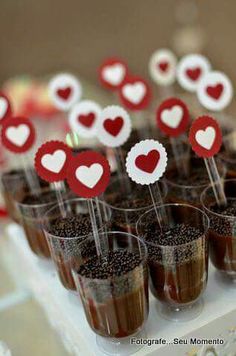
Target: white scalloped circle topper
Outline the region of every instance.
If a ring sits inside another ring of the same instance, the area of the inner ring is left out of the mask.
[[[167,49],[160,49],[156,51],[152,54],[152,55],[149,62],[149,70],[151,78],[158,84],[161,85],[165,86],[172,85],[175,81],[176,77],[176,73],[177,59],[173,52]]]
[[[76,102],[80,100],[82,93],[82,88],[80,83],[76,77],[70,74],[65,73],[61,73],[52,78],[49,84],[48,91],[49,89],[49,95],[52,101],[56,108],[63,111],[67,111],[71,109],[71,108]]]
[[[132,181],[142,185],[147,185],[152,184],[160,179],[164,173],[166,169],[167,163],[167,154],[165,149],[163,145],[157,141],[150,139],[146,139],[148,140],[143,140],[133,146],[129,152],[126,159],[126,166],[127,172]]]
[[[122,107],[113,105],[115,106],[109,106],[105,108],[102,111],[98,119],[97,128],[97,137],[101,143],[108,147],[118,147],[124,144],[128,139],[131,133],[131,122],[129,114],[125,111]]]

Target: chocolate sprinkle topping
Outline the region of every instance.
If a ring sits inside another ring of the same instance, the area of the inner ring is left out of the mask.
[[[137,253],[130,252],[126,250],[117,250],[115,251],[111,251],[107,254],[101,257],[96,256],[90,259],[84,264],[80,268],[78,271],[78,274],[87,278],[94,279],[106,279],[110,277],[117,276],[121,276],[133,270],[141,264],[141,259],[139,254]]]
[[[51,223],[51,228],[49,232],[53,235],[62,237],[66,237],[70,238],[77,237],[81,236],[81,238],[88,235],[92,233],[92,229],[89,215],[84,214],[80,214],[78,215],[74,215],[68,216],[65,218],[58,217],[53,221]]]

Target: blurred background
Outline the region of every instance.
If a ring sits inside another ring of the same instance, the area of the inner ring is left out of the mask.
[[[39,1],[25,0],[1,0],[0,25],[1,50],[0,63],[0,78],[1,82],[13,76],[25,73],[39,76],[62,70],[67,70],[75,72],[89,80],[96,81],[96,69],[98,65],[106,56],[117,55],[126,59],[131,69],[135,72],[147,75],[147,65],[149,57],[154,50],[161,47],[170,47],[179,55],[183,54],[184,48],[183,38],[188,49],[193,47],[209,56],[215,67],[222,69],[234,80],[234,66],[236,54],[234,48],[236,0],[146,0],[131,0],[121,1],[101,0],[97,1],[91,0],[43,0]]]

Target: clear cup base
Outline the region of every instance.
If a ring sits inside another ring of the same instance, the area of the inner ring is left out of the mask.
[[[234,272],[232,273],[220,271],[216,270],[215,273],[215,278],[218,284],[220,285],[224,288],[234,288],[235,290],[236,284],[236,273]]]
[[[158,313],[163,319],[175,322],[186,322],[194,319],[198,317],[201,313],[203,309],[204,303],[202,297],[195,302],[193,304],[179,307],[176,307],[161,303],[157,303],[157,309]]]
[[[102,353],[103,354],[107,355],[126,356],[134,354],[144,346],[142,343],[131,343],[132,338],[133,339],[146,339],[147,337],[145,329],[141,329],[141,330],[134,334],[128,337],[122,338],[110,338],[102,337],[98,335],[96,337],[97,344],[99,349]]]

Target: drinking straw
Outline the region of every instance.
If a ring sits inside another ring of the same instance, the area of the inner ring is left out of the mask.
[[[204,160],[211,183],[216,200],[218,206],[226,206],[227,204],[227,199],[224,192],[224,189],[221,178],[218,171],[214,157],[209,157],[211,158],[204,158]]]

